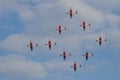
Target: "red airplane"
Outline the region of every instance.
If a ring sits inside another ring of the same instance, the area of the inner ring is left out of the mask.
[[[80,23],[81,28],[82,27],[83,27],[84,32],[87,26],[91,26],[91,24],[87,24],[84,20],[81,25]]]
[[[87,50],[86,53],[83,55],[86,59],[87,62],[88,58],[89,57],[93,57],[93,53],[90,54],[90,56]]]
[[[30,40],[29,45],[26,46],[29,47],[30,47],[31,51],[33,51],[33,47],[38,47],[38,44],[33,45],[32,40],[31,42]]]
[[[72,67],[71,65],[71,68],[74,68],[74,70],[76,73],[77,65],[75,61]],[[81,68],[82,66],[80,63],[79,67]]]
[[[62,27],[60,24],[56,30],[60,31],[59,32],[60,35],[62,31],[62,30],[66,30],[67,28],[66,27]]]
[[[63,54],[60,55],[61,57],[62,55],[65,62],[67,54],[65,50],[63,53]],[[68,56],[71,56],[71,53],[69,53]]]
[[[51,46],[54,45],[56,45],[56,42],[53,42],[50,40],[49,39],[47,44],[44,44],[49,47],[49,50],[51,50]]]
[[[98,42],[99,42],[99,46],[101,46],[103,41],[107,42],[105,41],[107,41],[106,37],[104,40],[100,35],[98,40],[95,41]]]
[[[67,12],[65,13],[70,15],[70,20],[72,18],[73,12],[72,8],[70,8],[69,12]],[[78,14],[78,11],[75,11],[75,14]]]

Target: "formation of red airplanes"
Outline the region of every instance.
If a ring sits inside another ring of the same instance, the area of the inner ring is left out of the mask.
[[[51,50],[51,47],[54,45],[56,45],[56,42],[54,42],[49,39],[47,43],[43,44],[46,46],[48,46],[49,50]],[[99,43],[99,46],[101,46],[103,42],[103,41],[106,42],[107,41],[106,37],[104,40],[103,37],[102,36],[98,36],[100,37],[95,41]],[[87,24],[84,20],[80,25],[83,29],[85,32],[86,27],[90,27],[92,25],[89,23]],[[30,47],[31,51],[33,51],[33,47],[38,47],[38,44],[37,43],[33,43],[31,40],[29,43],[30,44],[26,46],[29,47]],[[67,30],[67,28],[60,25],[55,29],[59,32],[59,35],[61,35],[62,30]],[[86,51],[86,53],[81,56],[85,57],[85,58],[87,62],[89,57],[93,57],[93,53],[88,53],[88,51]],[[73,12],[72,8],[70,8],[69,12],[66,12],[66,14],[69,14],[70,18],[71,20],[73,15],[74,14],[78,14],[78,11]],[[63,57],[64,61],[65,61],[67,56],[71,56],[71,53],[67,53],[66,51],[63,51],[63,53],[59,55]],[[74,69],[75,73],[78,66],[80,68],[83,66],[81,64],[77,65],[75,61],[74,64],[71,66],[70,67]]]

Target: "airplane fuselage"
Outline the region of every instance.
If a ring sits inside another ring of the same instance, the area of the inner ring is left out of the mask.
[[[30,40],[30,45],[29,43],[31,51],[33,51],[33,44]]]
[[[89,54],[88,56],[88,52],[87,51],[85,57],[86,55],[86,60],[88,60]]]
[[[74,71],[76,71],[77,66],[75,62],[74,65]]]
[[[51,41],[48,41],[49,51],[51,48]]]
[[[102,41],[102,37],[99,37],[99,44],[101,47]]]
[[[64,50],[63,55],[64,60],[66,60],[66,52]]]
[[[84,30],[85,30],[86,26],[86,24],[84,20],[82,25]]]
[[[72,18],[72,10],[71,8],[69,14],[70,12],[70,18]]]
[[[61,34],[62,29],[61,25],[59,25],[58,30],[59,30],[59,34]]]

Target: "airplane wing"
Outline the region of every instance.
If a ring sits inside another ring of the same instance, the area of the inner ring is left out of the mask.
[[[84,25],[80,24],[80,28],[81,27]]]
[[[104,41],[106,42],[107,40],[105,37]]]
[[[71,56],[71,53],[67,54],[70,56]]]
[[[75,14],[78,14],[78,11],[76,11]]]
[[[74,68],[74,66],[69,66],[72,68]]]
[[[61,53],[60,56],[63,56]]]
[[[30,45],[27,45],[27,47],[30,47]]]
[[[82,55],[84,57],[87,55]]]
[[[82,66],[80,63],[79,67],[81,68]]]
[[[96,40],[96,42],[99,42],[99,40]]]
[[[56,42],[53,42],[53,45],[56,45]]]
[[[66,12],[66,14],[71,14],[68,12]]]

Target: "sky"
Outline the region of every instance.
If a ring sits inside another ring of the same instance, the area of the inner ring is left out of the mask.
[[[0,80],[118,80],[120,72],[120,35],[120,9],[119,11],[120,5],[120,0],[99,0],[101,1],[95,0],[0,0]],[[33,52],[31,52],[28,46],[30,39],[34,44],[38,42],[39,46],[34,48]],[[43,45],[47,43],[48,39],[49,39],[58,44],[53,46],[50,51],[47,46]],[[62,32],[60,36],[55,29],[59,26],[57,25],[61,25],[67,28],[67,30]],[[94,57],[89,57],[88,61],[85,61],[85,59],[82,55],[87,51],[94,54]],[[107,38],[107,42],[103,42],[101,47],[96,41],[100,35],[104,38]],[[83,20],[92,25],[86,28],[85,32],[80,26]],[[71,53],[72,57],[67,57],[66,61],[59,55],[63,53],[64,50],[68,53]],[[72,7],[73,12],[78,11],[78,14],[73,14],[72,20],[66,13]],[[75,61],[77,65],[81,64],[82,66],[81,68],[77,67],[76,73],[71,67]]]

